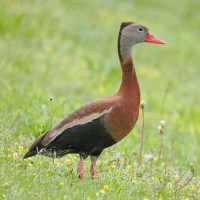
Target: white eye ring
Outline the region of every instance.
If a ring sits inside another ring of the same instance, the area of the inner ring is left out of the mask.
[[[136,30],[138,30],[138,32],[143,32],[144,30],[144,28],[140,27]]]

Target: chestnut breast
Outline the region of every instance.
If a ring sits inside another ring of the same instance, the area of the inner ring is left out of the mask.
[[[126,98],[124,96],[116,95],[115,102],[113,108],[109,114],[107,118],[107,121],[109,125],[109,130],[110,134],[114,137],[115,140],[119,141],[125,137],[127,135],[128,135],[133,128],[137,120],[139,113],[140,96],[134,96]]]

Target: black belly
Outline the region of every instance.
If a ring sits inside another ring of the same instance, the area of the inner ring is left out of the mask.
[[[104,149],[111,146],[117,142],[111,137],[111,136],[108,132],[105,126],[104,122],[105,114],[99,118],[95,119],[92,121],[82,125],[77,125],[67,129],[54,139],[51,143],[46,146],[42,146],[40,153],[47,156],[52,157],[61,157],[67,154],[72,153],[78,153],[84,159],[88,157],[90,155],[95,156],[99,156],[103,150]]]

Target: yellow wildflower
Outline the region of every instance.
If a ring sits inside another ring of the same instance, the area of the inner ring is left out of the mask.
[[[136,166],[139,164],[136,162],[132,163]]]
[[[104,185],[103,189],[105,190],[109,188],[109,186],[108,185]]]
[[[55,164],[59,165],[61,163],[58,161],[56,161]]]
[[[68,154],[68,157],[71,158],[72,158],[71,154]]]
[[[4,147],[1,147],[1,151],[5,150],[4,149]]]
[[[51,53],[53,50],[52,46],[51,45],[47,45],[49,46],[46,46],[45,50],[47,53]]]
[[[159,198],[159,200],[164,200],[161,198]]]
[[[157,161],[158,158],[156,157],[152,158],[155,160],[153,161]]]
[[[98,159],[96,163],[99,164],[102,162],[99,160]]]
[[[91,200],[90,196],[88,196],[87,198],[86,196],[86,200]]]
[[[172,184],[170,183],[168,183],[167,187],[172,188]]]
[[[32,167],[32,164],[29,164],[29,167]]]
[[[19,150],[23,150],[23,146],[19,146]]]
[[[131,165],[128,165],[127,168],[129,171],[131,169]]]
[[[148,198],[144,198],[144,200],[150,200]]]
[[[104,194],[105,192],[106,191],[102,189],[101,191],[100,189],[100,193]]]
[[[114,169],[115,167],[116,169],[116,165],[113,164],[113,165],[110,166]]]
[[[191,200],[189,198],[185,198],[185,200]]]
[[[62,186],[64,185],[64,182],[60,182],[59,185]]]
[[[11,155],[8,155],[8,158],[11,158]]]
[[[175,175],[175,179],[178,180],[179,179],[179,175]]]
[[[70,159],[66,159],[66,163],[69,163],[70,161]]]
[[[30,157],[28,157],[28,160],[31,161],[33,159]]]
[[[192,191],[196,190],[196,186],[194,185],[192,185],[191,190],[194,190]]]
[[[100,87],[99,90],[100,95],[101,94],[105,92],[105,88],[104,87]]]
[[[39,164],[42,165],[42,162],[40,160]]]
[[[17,153],[13,153],[13,157],[15,160],[18,156]]]
[[[33,173],[34,176],[36,176],[36,173]]]

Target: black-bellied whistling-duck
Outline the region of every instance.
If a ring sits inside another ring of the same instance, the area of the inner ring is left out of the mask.
[[[121,24],[118,39],[118,52],[122,70],[122,80],[121,85],[117,93],[101,99],[94,100],[80,107],[70,114],[58,124],[38,137],[32,145],[24,157],[25,158],[40,154],[51,157],[61,157],[70,153],[76,153],[80,155],[80,160],[78,165],[77,172],[79,174],[79,178],[83,178],[84,176],[83,160],[90,156],[91,160],[91,164],[90,171],[92,178],[97,175],[96,162],[99,156],[105,148],[109,147],[123,139],[133,128],[138,118],[140,101],[140,90],[137,79],[132,57],[132,48],[135,44],[143,42],[148,42],[160,44],[165,44],[165,42],[156,38],[148,32],[148,28],[141,24],[134,22],[125,22]]]

